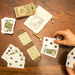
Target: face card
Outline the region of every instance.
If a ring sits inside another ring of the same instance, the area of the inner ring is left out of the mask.
[[[41,30],[47,23],[52,17],[52,15],[43,8],[40,6],[38,6],[36,10],[36,13],[32,16],[29,17],[24,23],[25,27],[26,26],[34,32],[37,33],[39,33]]]
[[[12,18],[8,18],[6,16],[3,20],[4,23],[2,25],[2,32],[1,30],[2,33],[13,34],[13,31],[15,23],[16,20]]]
[[[56,41],[56,38],[44,37],[43,42],[43,46],[41,52],[42,53],[49,56],[56,58],[57,52],[58,54],[59,44],[53,42],[55,39]]]

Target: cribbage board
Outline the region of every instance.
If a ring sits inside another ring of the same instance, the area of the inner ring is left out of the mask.
[[[23,31],[25,30],[20,30],[18,33],[18,37],[22,44],[25,48],[25,49],[28,53],[31,58],[34,62],[39,62],[41,59],[41,55],[40,54],[34,45],[32,41],[28,35],[27,32]]]

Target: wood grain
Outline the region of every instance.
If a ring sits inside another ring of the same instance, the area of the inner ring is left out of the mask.
[[[13,35],[9,35],[1,34],[1,31],[0,34],[0,57],[1,57],[4,52],[5,51],[7,47],[10,43],[19,48],[22,53],[23,51],[25,58],[26,56],[26,60],[25,63],[26,61],[25,67],[24,69],[8,68],[7,66],[7,62],[0,58],[0,71],[0,75],[67,75],[65,64],[66,62],[67,55],[71,50],[74,47],[62,46],[60,44],[60,48],[58,53],[57,58],[54,58],[41,54],[42,58],[42,60],[38,63],[33,62],[26,51],[18,38],[17,33],[18,31],[22,29],[26,31],[31,39],[38,50],[40,52],[42,47],[42,43],[43,41],[40,42],[39,39],[38,39],[34,36],[32,31],[30,30],[23,24],[24,22],[28,17],[23,18],[17,19],[16,20],[16,25],[15,23],[14,33]],[[40,31],[38,35],[43,39],[43,37],[51,37],[56,31],[61,30],[70,29],[75,35],[75,0],[0,0],[0,19],[4,18],[5,17],[15,18],[14,7],[24,5],[32,2],[33,3],[37,6],[36,7],[39,5],[46,9],[49,12],[53,15],[55,16],[54,23],[53,25],[51,22],[51,20],[46,24],[44,28]],[[0,22],[0,32],[1,30],[1,20]]]

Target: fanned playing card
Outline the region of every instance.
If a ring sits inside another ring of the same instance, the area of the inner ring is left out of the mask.
[[[7,62],[7,67],[9,67],[12,68],[10,67],[17,68],[24,68],[25,62],[25,58],[22,51],[21,53],[20,50],[20,49],[11,44],[7,47],[7,48],[3,55],[0,57],[3,59]]]
[[[24,23],[25,27],[26,26],[34,32],[37,33],[39,33],[41,30],[47,23],[52,17],[52,15],[43,8],[40,6],[38,6],[36,10],[36,13],[32,16],[29,17]]]
[[[75,63],[75,48],[73,48],[69,53],[67,56],[66,65],[66,67],[74,68],[73,64]]]
[[[56,58],[59,48],[59,44],[53,42],[54,40],[58,40],[56,38],[44,37],[43,42],[43,46],[41,52],[43,54]]]

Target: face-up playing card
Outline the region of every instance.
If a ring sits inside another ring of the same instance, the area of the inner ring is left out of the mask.
[[[74,68],[73,65],[74,62],[75,64],[75,48],[73,48],[69,54],[67,56],[66,67]]]
[[[15,23],[16,20],[12,18],[3,17],[5,18],[1,19],[1,27],[2,25],[1,29],[2,27],[1,33],[4,34],[13,34],[14,31],[13,31]]]
[[[39,33],[41,30],[47,23],[52,17],[52,15],[43,8],[40,6],[38,6],[36,10],[36,13],[32,16],[29,17],[24,23],[25,27],[26,26],[34,32],[37,33]]]
[[[24,68],[25,61],[25,57],[22,57],[21,54],[17,53],[13,54],[7,57],[8,61],[7,59],[8,63],[7,67],[8,66],[9,67],[20,68]]]
[[[0,57],[7,61],[8,65],[7,63],[7,67],[20,68],[24,68],[25,61],[25,57],[23,56],[23,52],[20,52],[20,49],[11,44],[7,47],[7,48],[3,55]]]
[[[20,50],[16,47],[11,44],[7,47],[7,48],[3,55],[0,57],[7,61],[7,56],[11,54],[12,53],[19,52],[20,54]]]
[[[43,42],[43,46],[41,52],[42,53],[49,56],[56,58],[57,52],[58,54],[59,44],[53,42],[54,40],[58,40],[56,38],[44,37]]]

